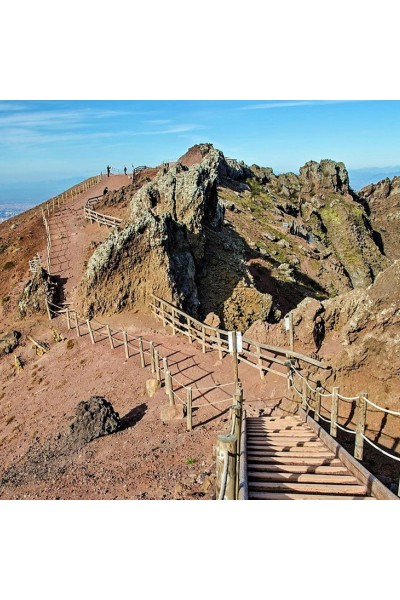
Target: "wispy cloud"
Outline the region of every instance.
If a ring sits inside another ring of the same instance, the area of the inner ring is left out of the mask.
[[[167,124],[172,122],[172,120],[170,119],[153,119],[151,120],[146,120],[145,123],[150,124],[162,125]]]
[[[306,100],[302,101],[283,101],[265,102],[253,104],[250,104],[240,107],[239,110],[264,110],[280,108],[285,108],[307,106],[316,106],[321,105],[334,104],[349,101],[343,100]]]
[[[170,134],[181,133],[196,130],[205,129],[205,125],[195,124],[184,124],[180,125],[174,125],[163,129],[153,130],[147,130],[130,132],[131,135],[139,136],[142,135],[165,135]]]

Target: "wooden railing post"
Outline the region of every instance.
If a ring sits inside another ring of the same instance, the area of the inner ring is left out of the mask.
[[[333,387],[332,392],[331,416],[330,433],[332,437],[336,438],[337,434],[337,425],[336,425],[338,417],[338,403],[339,399],[338,397],[339,391],[339,387]]]
[[[71,329],[70,316],[70,312],[68,307],[66,307],[66,315],[67,327],[69,331]]]
[[[111,349],[115,349],[114,348],[113,340],[110,327],[107,323],[106,327]]]
[[[77,335],[77,337],[80,337],[79,322],[77,313],[76,311],[74,312],[75,324]]]
[[[187,388],[187,429],[188,431],[192,431],[192,388],[188,387],[190,388]]]
[[[229,435],[218,435],[216,447],[216,497],[218,500],[224,482],[223,481],[224,465],[226,459],[228,461],[227,477],[225,491],[223,495],[223,500],[234,500],[236,492],[236,463],[237,443],[236,436],[228,434]]]
[[[142,337],[140,337],[138,338],[139,344],[140,360],[141,366],[143,368],[145,368],[145,359],[143,347],[143,342]]]
[[[222,360],[223,358],[222,343],[221,338],[221,334],[219,330],[217,330],[217,339],[218,347],[219,359]]]
[[[128,343],[127,332],[124,330],[122,331],[123,337],[125,356],[128,361],[129,358],[129,350]]]
[[[205,328],[202,324],[201,332],[202,344],[202,352],[203,354],[206,353],[206,337]]]
[[[160,363],[159,355],[159,351],[155,349],[154,354],[154,358],[155,370],[156,378],[158,382],[161,382]]]
[[[167,357],[163,357],[162,361],[163,365],[163,367],[162,369],[164,373],[164,385],[166,385],[166,374],[169,369],[168,365],[168,361]],[[161,374],[161,378],[162,380],[162,376]]]
[[[191,325],[190,318],[188,315],[186,318],[188,330],[187,330],[190,343],[193,343],[192,335],[191,330]]]
[[[289,312],[289,339],[290,349],[293,353],[294,349],[294,339],[293,320],[293,316],[292,312]]]
[[[319,392],[319,388],[317,386],[315,394],[315,403],[314,416],[314,420],[317,422],[321,421],[320,420],[321,402],[321,396]]]
[[[169,403],[172,407],[175,404],[172,377],[170,371],[167,371],[165,376],[166,390],[166,395],[167,395],[169,399]]]
[[[45,300],[46,304],[46,308],[49,320],[51,321],[52,319],[52,315],[49,304],[47,300],[47,297]]]
[[[354,457],[359,460],[363,460],[363,449],[364,441],[363,436],[365,431],[366,411],[366,403],[365,399],[369,396],[366,392],[361,392],[358,397],[357,404],[357,422],[356,429],[355,444]]]
[[[150,355],[151,365],[150,363],[151,369],[151,373],[154,374],[155,374],[155,366],[154,347],[154,343],[152,342],[150,342]]]
[[[172,335],[176,336],[175,325],[175,311],[173,307],[171,311],[172,327]]]
[[[259,367],[260,377],[262,379],[264,379],[264,375],[263,366],[261,355],[261,349],[259,345],[256,345],[257,363]]]
[[[87,319],[86,321],[90,337],[92,344],[95,344],[94,336],[93,333],[90,321],[90,319]]]
[[[307,398],[307,384],[306,379],[302,379],[302,406],[301,404],[302,409],[306,411],[308,415],[308,413]]]

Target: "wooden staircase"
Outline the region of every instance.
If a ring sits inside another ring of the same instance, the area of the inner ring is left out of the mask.
[[[370,500],[375,499],[367,486],[352,473],[306,422],[299,417],[294,415],[286,417],[272,417],[246,418],[247,437],[246,443],[248,486],[248,499],[282,500],[329,499],[333,500],[345,499]]]

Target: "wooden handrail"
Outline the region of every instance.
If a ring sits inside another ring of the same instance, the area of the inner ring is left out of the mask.
[[[150,304],[156,317],[160,317],[164,324],[168,324],[190,338],[195,339],[211,348],[217,346],[220,351],[229,352],[228,340],[230,332],[201,322],[178,308],[171,303],[151,293],[154,302]],[[242,352],[238,354],[238,359],[255,368],[260,371],[262,377],[264,371],[272,372],[283,377],[287,377],[287,372],[282,372],[265,366],[262,361],[273,362],[283,366],[290,363],[282,362],[274,356],[267,355],[261,351],[280,356],[283,356],[288,359],[295,358],[304,362],[320,368],[327,369],[331,368],[320,361],[299,353],[283,348],[260,343],[243,336],[243,343],[248,345],[248,348],[243,348]],[[191,327],[177,319],[176,315],[179,315],[185,319],[187,324],[190,322]],[[258,352],[253,352],[249,349],[252,345]],[[209,332],[216,332],[217,336],[213,337]],[[252,362],[248,357],[254,358],[255,362]],[[201,337],[195,335],[199,332],[202,334]],[[197,325],[197,330],[192,327]],[[210,345],[210,340],[215,343]]]

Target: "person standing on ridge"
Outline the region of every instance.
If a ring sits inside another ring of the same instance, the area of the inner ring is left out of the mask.
[[[124,168],[124,174],[127,175],[127,169],[125,165]]]
[[[111,168],[110,166],[107,166],[107,176],[109,177],[110,176],[110,172]]]

